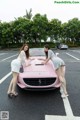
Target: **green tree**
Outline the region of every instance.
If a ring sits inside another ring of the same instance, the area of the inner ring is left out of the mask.
[[[32,37],[35,43],[39,42],[41,46],[41,40],[42,40],[46,41],[48,36],[47,30],[48,26],[48,20],[46,16],[47,15],[43,15],[37,14],[33,17],[33,27],[32,25],[31,30],[32,34],[31,32],[32,36]]]
[[[0,21],[0,46],[2,42],[2,23]]]
[[[73,42],[73,44],[76,44],[74,43],[79,42],[80,38],[79,35],[80,37],[80,20],[79,22],[78,18],[74,18],[68,21],[68,23],[64,24],[63,25],[63,34],[66,39]]]
[[[11,28],[11,24],[9,23],[4,22],[3,24],[2,22],[2,36],[1,45],[4,47],[9,47],[9,43],[10,44],[12,39],[13,39],[12,29]]]
[[[32,16],[32,9],[30,9],[29,12],[26,10],[26,15],[23,16],[23,17],[31,20]]]
[[[32,38],[31,40],[32,36],[31,38],[31,33],[32,21],[28,19],[20,17],[18,19],[14,21],[13,27],[13,31],[14,37],[15,42],[19,43],[23,42],[21,43],[30,42],[31,42]]]
[[[57,19],[52,19],[49,23],[49,33],[50,37],[54,40],[59,40],[59,39],[61,36],[61,32],[62,30],[61,25],[61,21],[60,21]]]

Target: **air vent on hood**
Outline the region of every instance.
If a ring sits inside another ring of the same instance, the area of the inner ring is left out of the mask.
[[[39,66],[40,65],[45,65],[43,64],[34,64]]]

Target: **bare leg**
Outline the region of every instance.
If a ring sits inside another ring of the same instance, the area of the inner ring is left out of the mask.
[[[63,66],[61,67],[56,70],[56,74],[57,74],[59,79],[61,83],[61,86],[65,95],[67,95],[66,85],[66,81],[64,75],[65,77],[65,73],[64,68],[66,66]]]
[[[13,81],[12,79],[13,84],[11,93],[14,93],[15,95],[16,91],[16,87],[18,74],[19,73],[13,72]]]
[[[13,79],[12,79],[9,86],[7,94],[10,94],[12,90],[13,83]]]
[[[7,93],[10,94],[11,93],[15,94],[16,93],[15,90],[16,92],[16,87],[17,81],[18,73],[14,72],[12,73],[13,77],[11,81],[9,86],[8,91]]]
[[[64,82],[64,86],[63,84],[64,88],[64,92],[67,96],[68,95],[67,91],[66,86],[65,73],[65,66],[61,66],[61,71]]]

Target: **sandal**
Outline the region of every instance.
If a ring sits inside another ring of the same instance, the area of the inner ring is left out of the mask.
[[[12,93],[8,93],[8,97],[12,98],[13,96],[13,94]]]
[[[12,93],[14,97],[17,97],[18,95],[18,93],[16,92],[14,93]]]
[[[66,94],[66,98],[67,97],[70,95]]]
[[[62,98],[66,98],[66,95],[64,94],[61,95]]]
[[[62,94],[61,97],[64,98],[68,97],[70,95],[66,94]]]

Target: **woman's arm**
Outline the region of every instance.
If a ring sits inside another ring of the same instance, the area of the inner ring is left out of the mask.
[[[31,65],[30,62],[28,65],[27,63],[25,67],[27,67]]]
[[[35,60],[35,58],[30,58],[32,57],[28,58],[32,61],[33,60]]]
[[[50,59],[51,58],[47,58],[43,63],[42,61],[42,64],[46,64]]]
[[[38,60],[41,60],[46,61],[46,59],[44,58],[38,58]]]
[[[27,59],[24,51],[22,50],[20,53],[20,57],[23,65],[25,66],[23,67],[27,67],[31,65],[30,63],[30,59]]]

